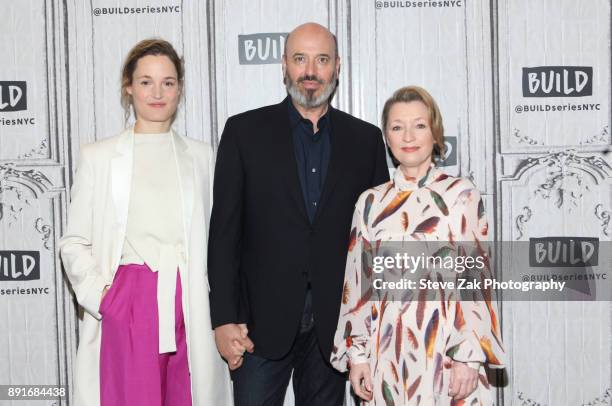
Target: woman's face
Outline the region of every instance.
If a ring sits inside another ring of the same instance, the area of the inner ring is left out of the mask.
[[[181,91],[176,69],[171,60],[166,55],[148,55],[138,59],[132,79],[132,84],[126,88],[127,93],[131,95],[137,119],[137,125],[142,128],[155,128],[161,126],[169,128],[172,119],[177,109]]]
[[[432,156],[434,141],[430,122],[431,122],[429,110],[425,104],[420,101],[397,102],[390,108],[385,132],[388,144],[394,156],[400,163],[400,167],[407,176],[420,177],[425,175],[432,161]]]

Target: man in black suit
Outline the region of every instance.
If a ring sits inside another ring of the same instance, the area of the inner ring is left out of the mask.
[[[219,350],[231,368],[236,406],[281,405],[292,373],[296,405],[341,405],[344,398],[345,376],[334,370],[328,362],[338,316],[352,214],[357,198],[365,190],[389,180],[382,134],[378,128],[331,107],[329,103],[336,88],[340,65],[336,38],[322,25],[308,23],[296,28],[287,38],[282,67],[288,96],[283,102],[236,115],[227,120],[217,154],[209,241],[208,274],[210,284],[211,317]]]

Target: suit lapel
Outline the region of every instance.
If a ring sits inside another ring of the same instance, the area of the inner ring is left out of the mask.
[[[343,155],[341,152],[341,148],[345,134],[341,131],[347,127],[342,122],[342,116],[338,114],[336,110],[330,105],[331,130],[331,149],[330,158],[318,209],[313,223],[316,223],[320,215],[329,199],[338,180],[339,170],[343,165],[342,161]]]
[[[278,157],[279,170],[284,176],[285,182],[294,201],[305,221],[309,223],[308,215],[306,209],[304,201],[304,197],[299,177],[296,158],[291,125],[289,119],[288,103],[291,101],[288,96],[284,101],[277,105],[276,118],[269,121],[272,125],[272,132],[276,135],[274,141],[272,148],[277,149],[273,155]]]
[[[124,230],[127,224],[129,203],[133,165],[133,152],[134,136],[133,129],[129,128],[120,135],[116,146],[117,154],[111,161],[111,177],[112,195],[116,211],[117,221]]]

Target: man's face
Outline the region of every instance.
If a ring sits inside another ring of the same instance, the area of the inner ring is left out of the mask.
[[[304,30],[292,33],[287,42],[286,53],[283,57],[284,82],[288,93],[297,104],[306,108],[313,108],[326,104],[335,89],[339,70],[340,62],[337,56],[333,39],[328,32],[321,30]]]

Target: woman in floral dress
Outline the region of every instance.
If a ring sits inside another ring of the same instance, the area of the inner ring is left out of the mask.
[[[444,291],[442,300],[429,300],[418,291],[398,293],[402,298],[373,294],[372,283],[377,274],[362,272],[362,261],[382,243],[390,241],[441,241],[460,253],[459,242],[466,241],[478,247],[487,239],[488,227],[479,191],[468,179],[450,176],[434,166],[434,159],[440,157],[444,150],[442,118],[435,102],[428,92],[418,87],[407,87],[397,90],[384,106],[382,119],[385,136],[391,153],[399,166],[390,182],[366,191],[359,198],[354,212],[341,307],[331,360],[333,366],[340,371],[350,370],[349,378],[354,391],[369,405],[469,405],[493,405],[494,395],[484,367],[503,368],[504,354],[496,306],[490,291],[483,289],[478,300],[459,300],[457,292]],[[428,276],[440,280],[440,273]]]

